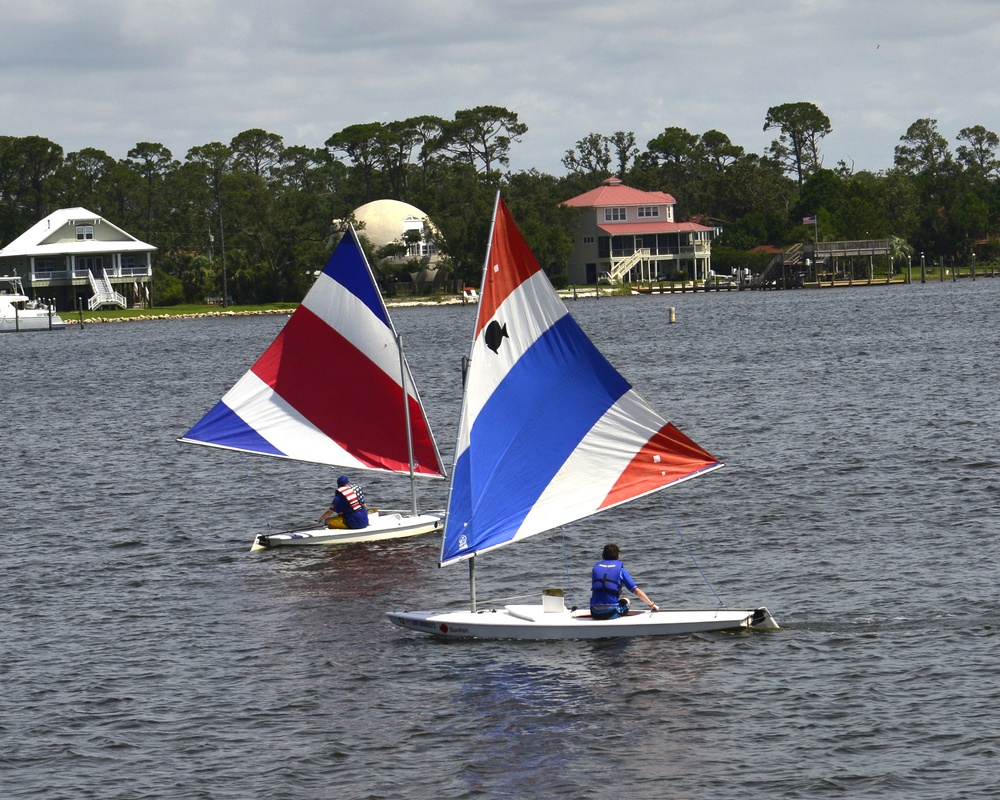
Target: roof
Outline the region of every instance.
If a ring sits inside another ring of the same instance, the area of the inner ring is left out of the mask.
[[[640,223],[616,223],[598,224],[598,229],[611,235],[626,235],[664,233],[672,233],[702,231],[712,231],[712,228],[690,222],[644,222]]]
[[[390,199],[380,199],[364,204],[353,211],[354,217],[362,225],[360,231],[378,248],[394,242],[402,241],[408,225],[407,220],[418,220],[422,223],[426,220],[429,227],[434,228],[429,222],[427,214],[417,207],[404,202]]]
[[[677,202],[671,195],[663,192],[647,192],[626,186],[615,176],[604,181],[601,186],[564,202],[563,205],[574,207],[593,207],[643,205],[672,205]]]
[[[110,252],[154,252],[157,248],[141,241],[99,215],[82,207],[74,207],[55,211],[31,227],[0,250],[0,257],[39,257],[69,254],[75,255]],[[81,224],[94,226],[94,239],[77,240],[75,227]]]

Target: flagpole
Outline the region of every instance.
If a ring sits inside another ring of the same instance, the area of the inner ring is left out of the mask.
[[[814,226],[814,262],[818,261],[818,214],[813,214]],[[817,283],[818,286],[818,280]]]

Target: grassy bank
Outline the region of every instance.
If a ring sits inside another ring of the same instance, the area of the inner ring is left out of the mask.
[[[200,316],[208,314],[238,313],[253,314],[288,313],[297,307],[298,303],[273,303],[269,304],[224,307],[215,305],[193,304],[146,308],[108,309],[92,311],[84,311],[82,315],[84,322],[144,319],[144,318],[168,316]],[[66,322],[79,322],[81,316],[79,311],[59,312]]]
[[[250,305],[234,305],[223,307],[218,305],[192,304],[146,308],[112,309],[82,312],[83,324],[124,321],[138,321],[173,317],[188,318],[212,316],[280,314],[289,314],[299,306],[297,302]],[[464,303],[461,295],[436,294],[421,296],[401,296],[385,298],[386,306],[391,307],[453,305]],[[593,286],[562,290],[558,292],[565,300],[577,297],[594,297],[595,291]],[[630,295],[630,287],[601,287],[600,296]],[[59,312],[66,324],[79,324],[81,317],[80,311]]]

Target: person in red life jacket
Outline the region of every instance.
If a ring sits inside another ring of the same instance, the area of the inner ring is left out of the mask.
[[[360,486],[351,483],[347,476],[340,476],[337,480],[337,488],[329,507],[319,518],[320,523],[326,522],[327,527],[356,529],[368,527],[369,523],[368,513],[365,505],[363,492]]]
[[[659,609],[637,585],[624,567],[620,557],[620,551],[616,544],[610,543],[604,546],[601,560],[592,568],[592,595],[590,605],[592,618],[600,620],[616,619],[627,614],[630,604],[628,598],[621,598],[620,594],[623,587],[627,589],[648,605],[651,610],[655,611]]]

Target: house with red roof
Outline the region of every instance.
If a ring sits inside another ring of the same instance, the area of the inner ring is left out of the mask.
[[[703,281],[709,277],[711,268],[711,239],[714,229],[694,222],[676,222],[674,218],[675,199],[665,192],[647,192],[625,186],[618,177],[610,177],[601,186],[564,202],[566,206],[579,209],[577,230],[567,270],[570,284],[595,284],[599,278],[608,277],[613,282],[635,283],[683,276],[690,280]]]

